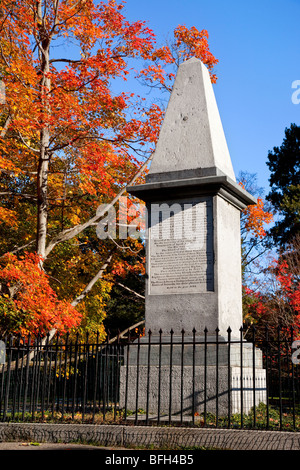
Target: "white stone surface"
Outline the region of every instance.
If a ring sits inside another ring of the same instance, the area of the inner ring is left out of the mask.
[[[152,161],[149,174],[163,172],[211,168],[215,167],[219,169],[226,175],[235,180],[235,177],[227,144],[215,97],[213,88],[207,68],[200,60],[193,58],[180,64],[168,105],[158,141]]]
[[[214,214],[215,254],[215,293],[217,297],[218,307],[217,322],[222,336],[225,335],[229,325],[232,330],[232,335],[239,338],[239,330],[243,324],[242,311],[242,290],[241,267],[241,246],[240,223],[240,211],[221,197],[215,196],[214,205],[215,210]]]

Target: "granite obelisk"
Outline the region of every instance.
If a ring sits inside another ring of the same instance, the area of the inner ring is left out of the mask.
[[[148,175],[145,184],[128,187],[128,192],[147,202],[148,222],[146,309],[145,313],[146,327],[156,334],[161,327],[163,331],[172,327],[176,335],[183,329],[190,332],[194,327],[199,333],[206,328],[212,332],[218,327],[221,335],[225,336],[229,325],[236,337],[242,324],[241,256],[240,227],[240,211],[250,204],[254,204],[256,200],[236,183],[235,177],[213,89],[208,71],[200,60],[192,58],[180,65],[176,78]],[[178,222],[185,232],[190,225],[188,236],[182,236],[168,237],[169,226]]]
[[[256,199],[237,184],[220,117],[208,71],[201,61],[194,58],[180,64],[148,175],[144,184],[128,187],[128,192],[146,202],[148,218],[148,234],[146,248],[146,283],[145,312],[146,334],[151,331],[151,356],[147,347],[142,350],[131,348],[130,358],[121,369],[121,405],[125,400],[128,407],[135,408],[139,395],[139,406],[155,413],[159,402],[161,411],[166,412],[170,406],[168,388],[172,383],[173,411],[179,413],[181,401],[185,413],[201,412],[205,400],[203,378],[205,371],[209,393],[209,408],[212,412],[218,403],[220,412],[230,409],[234,412],[241,411],[241,392],[245,405],[242,411],[247,412],[255,402],[265,401],[265,372],[263,368],[261,352],[246,342],[227,345],[228,331],[232,331],[230,339],[239,339],[242,322],[241,238],[240,229],[240,212],[249,205],[256,203]],[[172,361],[167,340],[162,342],[161,329],[166,336],[172,329]],[[147,336],[138,343],[147,346]],[[198,342],[195,356],[195,330]],[[201,342],[205,331],[205,345]],[[182,336],[184,330],[184,355]]]

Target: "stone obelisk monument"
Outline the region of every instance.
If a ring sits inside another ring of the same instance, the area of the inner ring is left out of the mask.
[[[220,335],[226,335],[229,325],[236,337],[242,321],[240,210],[257,201],[236,182],[226,141],[208,70],[199,59],[190,59],[182,64],[179,68],[147,179],[146,184],[129,187],[127,191],[146,202],[149,222],[147,256],[146,310],[145,314],[146,332],[150,329],[154,335],[160,328],[165,331],[172,327],[176,335],[183,329],[187,332],[195,328],[199,334],[206,328],[213,334],[216,328],[220,328]],[[168,236],[175,223],[177,231],[173,237]]]
[[[146,202],[148,221],[146,253],[146,271],[147,275],[145,309],[146,334],[151,329],[153,344],[157,340],[160,330],[167,334],[173,329],[175,343],[180,342],[181,332],[185,330],[185,338],[191,336],[194,328],[198,338],[203,337],[205,328],[211,341],[216,340],[216,329],[219,328],[219,341],[226,341],[228,328],[232,329],[231,338],[239,338],[242,324],[241,238],[240,231],[240,212],[249,205],[256,203],[256,199],[237,184],[208,70],[200,60],[193,58],[180,65],[145,184],[128,187],[128,192]],[[153,368],[152,381],[152,395],[155,396],[155,373]],[[187,384],[190,364],[187,356],[186,380]],[[199,375],[203,365],[200,360],[197,365]],[[238,369],[239,364],[236,356],[232,363]],[[258,356],[257,365],[262,373],[261,361]],[[224,368],[224,383],[228,382]],[[151,363],[156,368],[155,357]],[[130,364],[134,368],[134,358]],[[177,376],[174,369],[173,377]]]

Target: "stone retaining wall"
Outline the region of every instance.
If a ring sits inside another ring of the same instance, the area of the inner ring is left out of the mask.
[[[152,448],[201,447],[234,450],[300,450],[300,433],[296,432],[263,431],[249,430],[206,429],[135,426],[105,425],[71,424],[11,423],[0,423],[0,442],[23,441],[62,443],[80,442],[112,447],[143,447],[152,446]]]

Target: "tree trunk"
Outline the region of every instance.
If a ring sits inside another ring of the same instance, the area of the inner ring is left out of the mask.
[[[37,200],[38,211],[37,222],[37,229],[36,252],[45,260],[45,253],[47,234],[47,221],[48,217],[47,204],[47,197],[48,175],[49,161],[46,154],[44,145],[41,151],[39,165],[38,169],[37,188],[38,199]]]
[[[36,248],[37,254],[45,259],[47,235],[48,207],[48,190],[49,152],[49,144],[50,138],[49,123],[49,119],[51,111],[49,103],[50,84],[50,59],[49,55],[50,45],[50,38],[47,33],[45,26],[45,19],[42,14],[41,2],[37,5],[37,19],[39,27],[39,37],[37,38],[39,50],[39,55],[41,75],[40,90],[40,98],[42,127],[40,133],[40,150],[37,177],[37,225]]]

